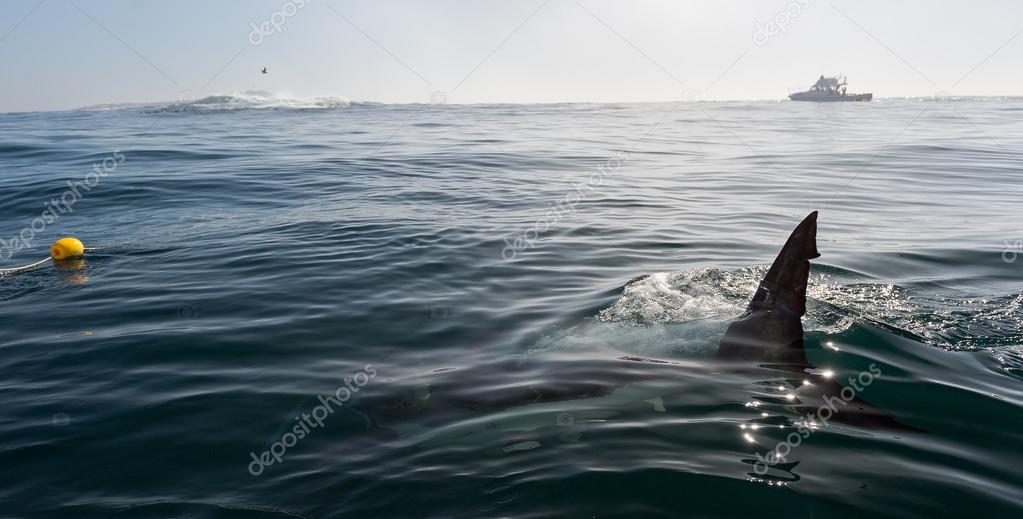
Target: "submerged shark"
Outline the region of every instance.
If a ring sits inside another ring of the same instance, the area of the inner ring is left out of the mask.
[[[385,436],[442,429],[464,419],[465,414],[499,415],[508,410],[582,399],[615,399],[635,402],[660,412],[666,412],[660,395],[669,395],[671,380],[698,366],[691,363],[626,356],[613,359],[558,358],[524,362],[518,360],[442,369],[418,376],[390,381],[388,394],[368,396],[357,403],[356,410],[366,421],[369,429]],[[761,385],[783,390],[773,395],[762,392],[754,397],[762,402],[781,405],[806,416],[820,410],[822,405],[831,406],[834,421],[865,427],[904,431],[916,430],[895,421],[892,415],[852,394],[828,372],[820,372],[806,360],[801,319],[806,311],[806,293],[811,260],[820,256],[816,248],[817,215],[815,210],[795,228],[755,292],[745,312],[730,325],[719,344],[717,360],[728,368],[755,369]],[[535,423],[512,425],[510,430],[539,429],[555,423],[551,413],[512,413],[530,418]],[[473,431],[450,431],[458,437]],[[492,422],[480,424],[489,428],[498,427]],[[413,428],[400,426],[411,422],[417,425]]]
[[[567,431],[564,427],[587,421],[610,419],[627,407],[666,412],[662,396],[669,394],[682,369],[693,369],[696,364],[628,356],[613,358],[590,357],[583,359],[562,355],[545,355],[540,358],[521,360],[515,359],[482,365],[478,364],[435,370],[425,374],[389,380],[387,393],[368,395],[357,402],[355,411],[363,417],[371,434],[385,440],[415,435],[428,442],[474,435],[502,434],[511,440],[506,442],[509,448],[539,439],[543,430]],[[585,404],[569,405],[565,402],[584,400]]]

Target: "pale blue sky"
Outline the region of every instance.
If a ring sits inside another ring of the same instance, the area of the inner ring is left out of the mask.
[[[774,0],[696,1],[525,0],[515,1],[309,0],[258,46],[249,43],[251,28],[285,8],[286,1],[26,0],[5,0],[0,10],[0,111],[54,110],[106,103],[175,100],[184,89],[204,95],[258,89],[297,96],[334,95],[358,101],[429,102],[431,91],[446,91],[448,102],[670,101],[683,97],[710,99],[782,99],[793,89],[806,87],[822,73],[844,73],[850,77],[850,91],[869,91],[880,97],[929,96],[941,91],[962,95],[1023,95],[1023,2],[1009,0],[933,1]],[[787,10],[796,14],[781,33],[754,41],[755,28]],[[271,70],[266,76],[257,72],[264,64]]]

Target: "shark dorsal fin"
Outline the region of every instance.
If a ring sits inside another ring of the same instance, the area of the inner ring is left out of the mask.
[[[795,228],[760,284],[748,307],[747,312],[772,308],[780,306],[798,316],[804,315],[806,308],[806,291],[810,267],[809,260],[820,256],[816,248],[817,211],[813,211]]]
[[[816,248],[816,227],[817,211],[808,215],[794,230],[759,285],[744,314],[730,324],[720,342],[717,357],[723,359],[750,361],[765,363],[807,366],[807,361],[803,349],[804,340],[801,319],[806,310],[806,291],[810,267],[809,260],[820,256]]]

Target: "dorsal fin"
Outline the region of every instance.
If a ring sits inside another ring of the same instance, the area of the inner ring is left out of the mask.
[[[809,260],[820,256],[816,248],[816,224],[817,212],[812,212],[793,231],[759,286],[751,300],[745,314],[731,324],[722,338],[717,354],[717,358],[803,366],[807,365],[803,347],[803,331],[801,319],[806,310],[806,291],[809,273]]]
[[[809,260],[820,256],[816,248],[817,211],[813,211],[795,228],[760,284],[748,307],[747,312],[776,308],[779,304],[785,309],[800,317],[806,313],[806,291],[810,266]]]

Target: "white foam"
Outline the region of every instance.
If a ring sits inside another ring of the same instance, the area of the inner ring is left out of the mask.
[[[760,269],[745,269],[729,272],[713,269],[696,269],[687,271],[655,273],[627,284],[620,299],[611,306],[601,311],[598,316],[601,321],[638,325],[647,325],[657,323],[678,323],[701,319],[730,319],[743,311],[749,298],[755,290],[763,273]]]
[[[248,109],[334,109],[351,107],[351,101],[347,98],[335,96],[303,97],[297,97],[283,93],[273,93],[262,91],[245,91],[240,93],[224,94],[214,94],[191,100],[186,100],[170,103],[159,108],[162,111],[214,111]]]
[[[561,347],[574,347],[584,343],[605,342],[615,344],[640,354],[677,353],[681,350],[702,349],[716,340],[730,321],[743,312],[766,270],[766,265],[730,271],[707,269],[654,273],[627,283],[618,301],[598,313],[597,318],[603,329],[596,323],[586,323],[559,334],[556,339]],[[823,273],[809,278],[807,313],[803,320],[804,331],[835,335],[849,329],[855,321],[874,322],[905,331],[935,346],[951,349],[1018,344],[1023,337],[1023,294],[989,299],[965,299],[914,293],[910,290],[891,283],[838,283]],[[539,345],[549,349],[553,339],[549,337]],[[700,336],[717,333],[716,337]]]

